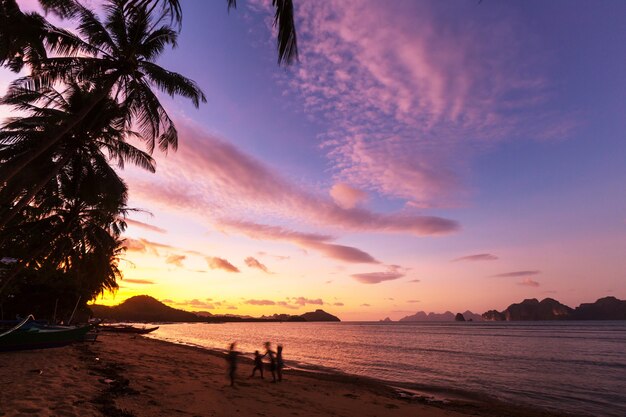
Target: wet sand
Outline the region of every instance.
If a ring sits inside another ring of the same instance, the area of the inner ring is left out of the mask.
[[[168,343],[139,336],[101,333],[96,343],[84,343],[55,349],[0,353],[0,416],[114,416],[138,417],[159,416],[277,416],[364,416],[389,417],[396,416],[451,417],[478,416],[547,417],[556,415],[479,398],[464,398],[451,395],[452,401],[435,401],[403,394],[379,382],[365,378],[340,374],[323,374],[285,369],[283,383],[270,383],[271,375],[266,371],[265,380],[248,378],[252,368],[252,362],[242,357],[238,370],[238,382],[235,387],[230,387],[223,353]]]

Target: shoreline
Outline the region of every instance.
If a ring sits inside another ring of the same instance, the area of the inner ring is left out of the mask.
[[[480,396],[473,398],[455,396],[454,390],[443,392],[453,399],[429,398],[404,387],[371,378],[337,372],[321,372],[286,368],[284,382],[273,384],[266,380],[247,378],[252,368],[252,361],[242,355],[238,370],[238,382],[234,388],[227,385],[225,354],[221,351],[140,336],[101,333],[95,343],[83,343],[56,349],[2,353],[3,365],[0,370],[0,416],[118,416],[127,417],[162,416],[293,416],[347,416],[358,415],[384,417],[420,415],[426,417],[462,417],[469,416],[554,417],[567,415],[527,408]]]
[[[510,417],[590,417],[585,415],[567,413],[531,407],[524,404],[507,402],[483,393],[452,388],[413,383],[391,381],[349,373],[333,368],[328,368],[313,364],[305,363],[306,368],[290,367],[284,368],[288,375],[295,375],[334,382],[349,383],[357,384],[375,389],[383,395],[423,404],[447,410],[454,410],[464,412],[471,412],[471,415],[500,417],[505,414]],[[212,348],[183,342],[178,342],[160,339],[149,334],[144,337],[158,343],[174,345],[206,353],[224,360],[227,349]],[[249,353],[241,352],[240,359],[252,366],[253,360]]]

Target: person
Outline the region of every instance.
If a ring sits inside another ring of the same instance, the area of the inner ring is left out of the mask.
[[[272,375],[272,380],[271,382],[275,383],[276,381],[276,353],[272,350],[271,349],[271,344],[269,341],[265,343],[266,352],[263,356],[268,356],[270,362],[269,365],[270,371]]]
[[[277,369],[276,367],[277,373],[278,382],[282,382],[282,371],[284,367],[283,356],[282,357],[283,346],[278,344],[277,348],[276,361]]]
[[[263,364],[262,359],[263,357],[257,349],[255,352],[254,362],[254,366],[255,365],[250,376],[250,378],[254,377],[257,370],[259,370],[261,378],[262,379],[264,379],[263,370]]]
[[[230,346],[226,359],[228,363],[229,369],[230,387],[234,386],[239,352],[235,351],[236,342],[232,342]]]

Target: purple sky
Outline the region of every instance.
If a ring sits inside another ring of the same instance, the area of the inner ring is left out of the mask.
[[[127,279],[115,300],[146,292],[184,308],[252,314],[303,311],[321,307],[346,319],[398,318],[418,311],[485,311],[529,298],[553,297],[572,306],[607,295],[626,298],[626,116],[626,3],[619,1],[474,1],[434,2],[327,1],[295,0],[301,62],[287,69],[277,67],[267,1],[241,1],[237,10],[227,15],[225,2],[183,1],[184,23],[178,49],[165,55],[159,64],[197,80],[210,101],[198,110],[183,101],[164,99],[180,130],[180,151],[158,156],[157,175],[126,168],[133,206],[148,209],[155,216],[135,215],[128,231],[130,250],[124,268]],[[12,75],[1,72],[0,88]]]

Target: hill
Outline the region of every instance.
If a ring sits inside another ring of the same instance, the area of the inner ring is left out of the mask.
[[[534,299],[528,299],[516,304],[512,304],[503,311],[491,310],[482,315],[483,319],[487,321],[532,321],[555,320],[626,320],[626,301],[618,299],[614,297],[604,297],[593,303],[583,303],[575,309],[573,309],[551,298],[547,298],[541,301]]]
[[[404,322],[428,321],[435,322],[455,321],[455,314],[447,310],[445,313],[427,313],[423,311],[420,311],[414,314],[400,319],[399,321]],[[473,321],[481,321],[483,317],[468,310],[462,314],[462,315],[466,321],[472,320]]]
[[[215,315],[208,312],[202,312],[194,313],[170,307],[150,296],[141,295],[130,298],[116,306],[89,305],[94,317],[119,321],[158,322],[260,322],[307,321],[311,322],[324,321],[340,321],[340,319],[322,310],[296,315],[276,314],[259,318],[246,316],[224,315]]]

